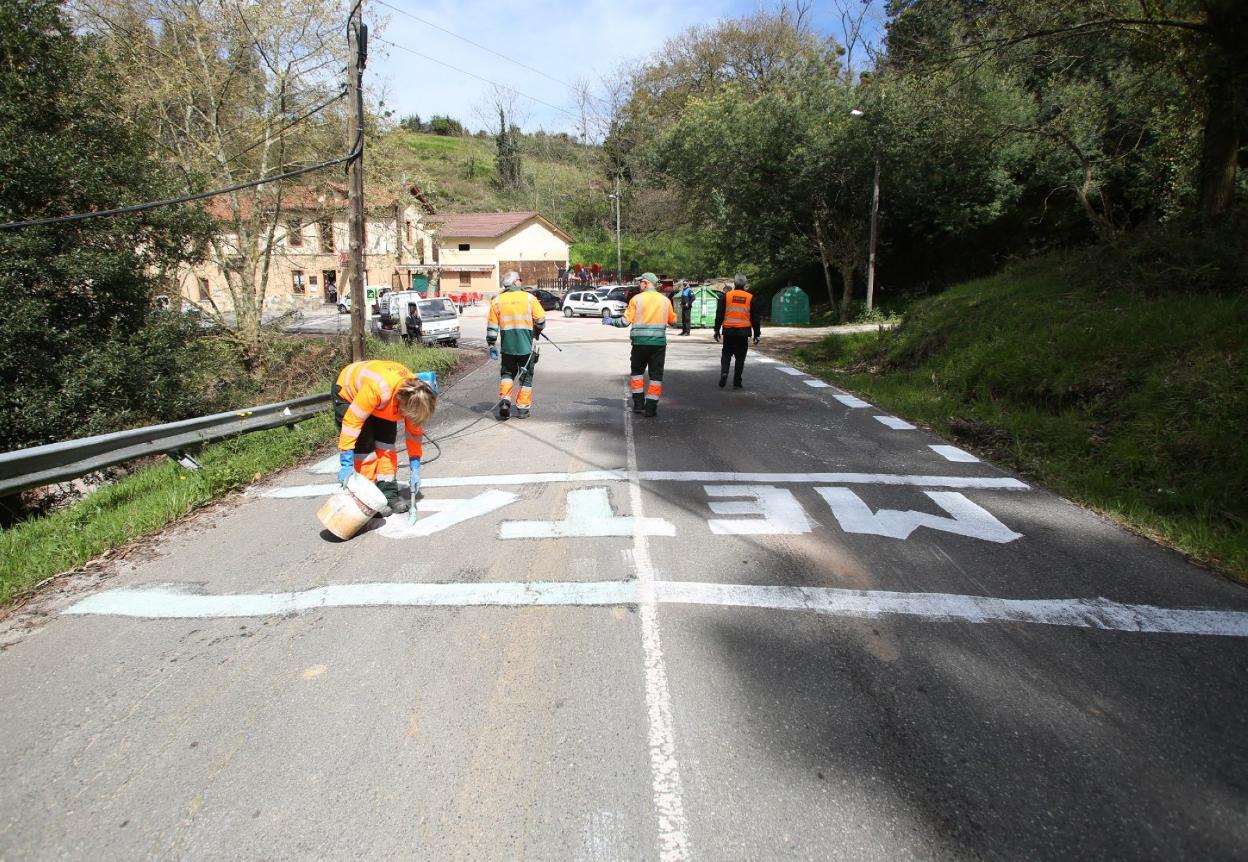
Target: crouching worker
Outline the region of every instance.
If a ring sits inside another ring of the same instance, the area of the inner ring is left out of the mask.
[[[339,373],[334,390],[334,412],[339,428],[339,482],[345,482],[354,470],[375,483],[385,496],[389,509],[383,515],[409,511],[409,502],[400,495],[397,483],[397,457],[396,444],[398,421],[403,420],[405,441],[411,467],[409,481],[413,506],[420,487],[423,424],[435,413],[437,396],[434,388],[402,364],[383,360],[366,360],[348,365]]]

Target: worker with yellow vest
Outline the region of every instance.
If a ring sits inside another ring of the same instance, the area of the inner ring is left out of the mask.
[[[749,345],[749,336],[752,328],[754,345],[758,344],[761,332],[760,305],[754,301],[754,297],[747,289],[747,276],[738,273],[734,279],[734,287],[723,295],[718,302],[715,322],[714,339],[720,341],[722,329],[721,372],[718,385],[721,389],[726,385],[730,364],[735,356],[735,368],[733,378],[733,388],[743,388],[742,378],[743,368]]]
[[[648,271],[640,277],[641,291],[630,300],[623,317],[604,317],[601,323],[618,327],[632,326],[631,374],[630,385],[633,411],[652,417],[657,416],[657,405],[661,396],[666,347],[666,327],[676,322],[676,315],[669,298],[657,291],[658,277]],[[648,370],[650,383],[645,384],[645,376]]]
[[[519,390],[515,397],[516,418],[528,418],[531,409],[534,368],[538,358],[538,347],[536,343],[545,324],[545,313],[536,297],[524,291],[520,274],[513,271],[505,274],[503,284],[504,290],[491,301],[489,307],[486,338],[491,361],[500,359],[497,343],[501,340],[501,361],[498,414],[499,420],[506,420],[510,417],[513,392],[518,384]]]
[[[339,482],[345,482],[354,470],[374,482],[385,496],[390,511],[383,514],[408,512],[409,502],[400,496],[397,484],[397,427],[399,420],[403,420],[405,441],[410,463],[409,484],[413,506],[420,487],[423,425],[436,409],[436,391],[428,382],[397,361],[366,360],[349,364],[339,373],[333,390],[335,419],[341,430],[338,440],[339,458]]]

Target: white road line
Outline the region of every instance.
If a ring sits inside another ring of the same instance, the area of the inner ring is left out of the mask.
[[[953,462],[972,463],[979,462],[979,459],[974,455],[951,445],[930,445],[929,448],[947,460]]]
[[[676,755],[671,701],[662,649],[655,586],[657,579],[648,547],[648,539],[640,527],[644,514],[631,405],[625,403],[625,435],[630,506],[636,527],[633,534],[633,560],[638,583],[640,601],[639,606],[645,669],[645,689],[648,719],[648,736],[654,805],[658,819],[659,857],[665,862],[689,859],[689,845],[680,771]]]
[[[815,388],[831,388],[829,384],[824,381],[811,378],[813,379],[807,379],[802,381],[808,386]]]
[[[915,430],[916,426],[906,421],[896,417],[885,415],[877,415],[872,418],[893,430]]]
[[[67,615],[99,615],[155,619],[267,617],[334,607],[603,606],[635,604],[655,610],[655,602],[811,612],[833,616],[864,618],[907,616],[932,622],[1023,623],[1151,634],[1176,634],[1248,638],[1248,611],[1173,608],[1121,603],[1102,598],[1008,599],[970,595],[663,581],[650,582],[651,603],[642,603],[642,581],[597,582],[520,582],[429,584],[415,583],[370,583],[335,585],[296,592],[218,595],[198,594],[181,584],[107,590],[83,599],[62,612]],[[650,701],[652,668],[660,672],[655,678],[655,706],[663,702],[658,696],[667,691],[661,651],[655,666],[647,652],[647,699],[652,721],[651,755],[662,836],[679,836],[681,852],[688,854],[671,731],[670,702],[655,725],[655,710]]]
[[[406,514],[389,515],[379,533],[387,538],[400,539],[426,537],[463,522],[497,510],[516,501],[517,494],[495,490],[487,490],[470,499],[449,501],[452,505],[439,507],[439,511],[431,517],[419,520],[411,525]],[[417,511],[423,511],[418,503]]]
[[[500,525],[499,539],[512,539],[634,536],[638,533],[660,536],[672,536],[676,534],[675,526],[664,519],[618,516],[612,511],[608,489],[603,487],[570,491],[567,496],[566,518],[562,521],[505,521]]]
[[[846,394],[836,394],[832,397],[844,405],[851,408],[863,408],[872,406],[869,403],[852,395]]]
[[[639,481],[712,483],[737,482],[756,484],[875,484],[879,485],[1024,490],[1029,490],[1029,486],[1019,480],[1007,477],[986,477],[836,472],[794,473],[757,473],[702,471],[638,471]],[[422,478],[422,488],[496,486],[590,482],[629,481],[629,475],[624,469],[561,473],[504,474],[435,478]],[[273,498],[325,497],[333,493],[340,487],[337,483],[279,487],[260,491],[257,496]]]
[[[793,367],[780,365],[782,366],[777,366],[777,370],[782,372],[791,376],[801,376],[805,375],[805,372]]]

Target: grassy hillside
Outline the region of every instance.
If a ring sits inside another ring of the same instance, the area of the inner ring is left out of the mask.
[[[594,163],[596,148],[551,138],[522,137],[522,173],[529,180],[524,190],[507,195],[495,187],[495,144],[492,138],[451,137],[400,130],[389,133],[398,169],[418,181],[440,211],[539,210],[562,225],[570,223],[590,201],[589,192],[604,216],[608,209]]]
[[[1074,287],[1076,273],[1057,258],[958,286],[913,307],[900,327],[888,333],[831,338],[799,354],[799,361],[813,371],[907,418],[921,422],[1061,493],[1171,544],[1241,580],[1248,581],[1248,451],[1242,436],[1248,423],[1248,302],[1242,297],[1173,294],[1148,296],[1126,290]]]

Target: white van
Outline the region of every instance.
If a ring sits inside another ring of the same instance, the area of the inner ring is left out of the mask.
[[[426,345],[446,344],[453,347],[457,345],[461,335],[460,317],[455,304],[445,296],[425,297],[417,291],[390,292],[378,299],[379,313],[376,323],[377,332],[382,338],[405,336],[408,341],[416,340],[416,333],[408,332],[407,321],[408,305],[414,303],[420,324],[419,341]]]

